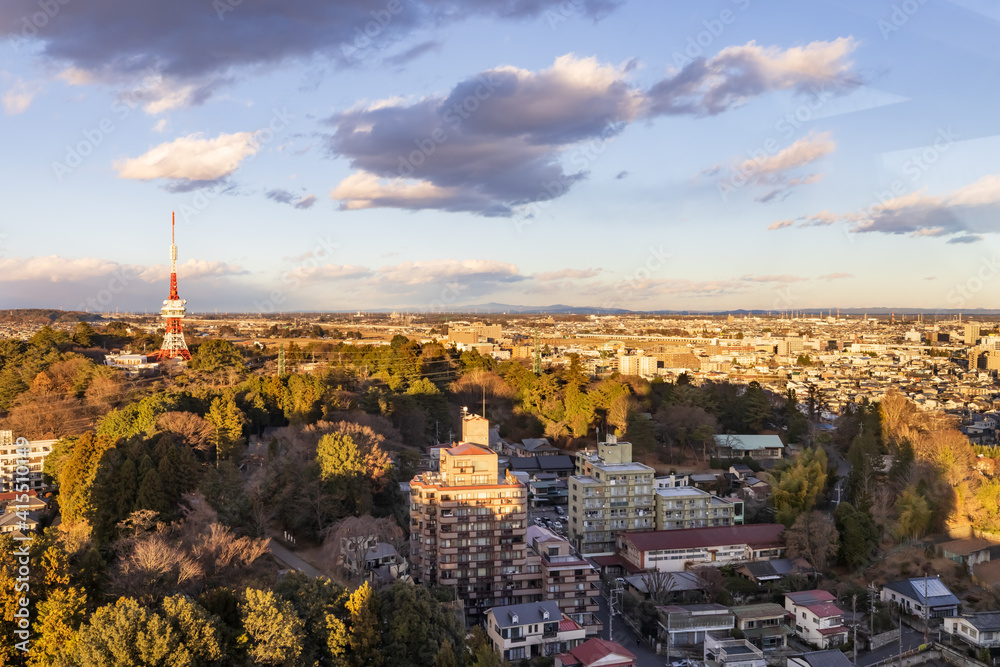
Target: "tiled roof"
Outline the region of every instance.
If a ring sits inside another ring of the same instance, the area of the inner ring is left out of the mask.
[[[781,536],[786,527],[780,524],[750,524],[729,526],[623,533],[621,538],[628,541],[641,551],[669,549],[686,549],[745,544],[756,547],[773,546],[785,546]]]
[[[635,660],[636,656],[621,645],[616,642],[594,637],[576,647],[569,652],[579,663],[585,666],[590,665],[612,654],[619,655],[629,660]]]

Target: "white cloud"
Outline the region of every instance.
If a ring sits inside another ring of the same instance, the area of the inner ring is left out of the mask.
[[[12,87],[3,94],[2,101],[5,112],[9,115],[17,115],[22,113],[28,109],[37,94],[42,91],[43,87],[40,82],[28,82],[18,79]]]
[[[203,139],[201,133],[192,134],[157,146],[137,158],[120,160],[114,163],[120,178],[141,180],[166,179],[196,181],[210,181],[225,177],[233,173],[244,159],[256,153],[259,148],[254,133],[243,132],[231,134],[221,134],[213,139]]]
[[[533,274],[533,278],[539,281],[553,281],[570,279],[571,280],[589,279],[594,277],[601,273],[602,268],[596,268],[592,269],[585,269],[581,270],[571,269],[565,269],[557,271]]]

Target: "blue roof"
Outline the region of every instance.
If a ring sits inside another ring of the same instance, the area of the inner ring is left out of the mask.
[[[887,583],[885,587],[929,607],[954,606],[961,604],[959,600],[944,584],[938,577],[919,577]]]

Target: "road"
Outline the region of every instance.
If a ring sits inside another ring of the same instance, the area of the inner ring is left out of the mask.
[[[866,667],[890,658],[899,655],[899,641],[894,641],[889,644],[873,651],[866,653],[858,653],[858,667]],[[902,636],[902,649],[904,653],[917,647],[923,643],[923,633],[919,632],[904,626]]]
[[[311,577],[326,576],[317,569],[293,553],[273,539],[269,539],[268,548],[274,557],[291,568],[303,573]]]
[[[659,656],[649,649],[647,645],[638,642],[634,634],[621,618],[616,615],[613,630],[613,637],[609,637],[609,623],[607,599],[601,595],[599,599],[600,608],[596,614],[604,625],[604,630],[599,636],[604,639],[611,639],[617,642],[637,656],[636,667],[663,667],[667,664],[665,656]]]
[[[850,463],[845,460],[842,456],[831,447],[829,450],[833,458],[837,465],[837,480],[831,493],[831,500],[835,506],[843,499],[844,486],[851,469]]]

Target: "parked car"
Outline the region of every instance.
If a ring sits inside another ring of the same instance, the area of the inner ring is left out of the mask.
[[[553,528],[557,531],[561,531],[562,529],[562,525],[560,521],[556,521],[552,523],[552,528]]]
[[[563,516],[565,515],[565,511],[561,506],[557,506],[556,509],[557,514],[561,515],[559,516]]]

